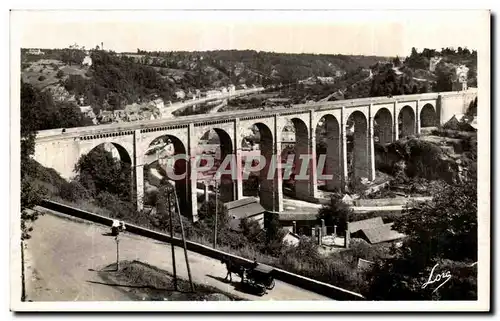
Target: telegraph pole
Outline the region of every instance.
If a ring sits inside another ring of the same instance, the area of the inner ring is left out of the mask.
[[[173,220],[172,213],[171,192],[169,191],[167,195],[168,203],[169,219],[170,223],[170,229],[171,243],[170,241],[171,247],[172,258],[174,281],[174,288],[176,292],[178,289],[177,279],[176,268],[175,253],[175,249],[173,241]]]
[[[180,223],[182,237],[183,243],[184,252],[187,269],[190,285],[192,293],[193,291],[194,293],[194,285],[192,280],[190,268],[187,251],[186,241],[185,236],[182,219],[180,211],[179,204],[176,191],[174,185],[173,187],[174,193],[176,206]]]
[[[218,188],[217,179],[216,177],[214,185],[215,199],[215,218],[214,231],[214,235],[213,246],[215,250],[217,246],[217,229],[218,205]]]

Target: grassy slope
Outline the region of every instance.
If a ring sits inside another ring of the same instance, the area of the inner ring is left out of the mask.
[[[190,288],[189,284],[186,280],[178,279],[178,291],[174,290],[173,276],[168,272],[142,262],[136,261],[121,261],[119,271],[114,271],[117,265],[113,264],[98,273],[108,283],[120,285],[119,290],[124,292],[133,299],[139,300],[160,301],[232,301],[241,299],[206,285],[200,284],[195,285],[196,293],[189,293]]]

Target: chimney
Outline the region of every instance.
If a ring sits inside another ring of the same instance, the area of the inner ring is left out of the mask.
[[[292,222],[293,226],[292,232],[295,234],[297,233],[296,221],[294,221]]]
[[[103,46],[103,42],[101,42],[101,50],[104,50]]]

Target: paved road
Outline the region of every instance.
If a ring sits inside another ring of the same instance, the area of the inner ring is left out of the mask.
[[[27,241],[26,255],[27,259],[26,283],[28,300],[37,301],[87,301],[130,300],[123,292],[113,286],[91,282],[103,282],[95,271],[115,262],[116,258],[116,244],[113,237],[103,235],[110,230],[102,225],[79,222],[58,216],[51,211],[43,209],[47,214],[39,218],[35,223],[31,239]],[[204,283],[249,300],[331,300],[326,297],[276,280],[276,287],[267,295],[260,297],[238,291],[231,285],[219,280],[227,274],[225,268],[219,261],[188,251],[193,278],[196,283]],[[128,233],[124,233],[120,242],[120,260],[139,260],[168,271],[172,272],[170,245]],[[177,264],[177,270],[180,277],[187,279],[187,275],[182,248],[176,248],[175,252]],[[240,280],[236,277],[232,279]]]

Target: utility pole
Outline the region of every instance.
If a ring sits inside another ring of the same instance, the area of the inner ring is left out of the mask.
[[[215,250],[217,246],[217,229],[218,205],[218,188],[217,179],[215,179],[214,187],[215,197],[215,218],[214,231],[214,235],[213,246]]]
[[[168,203],[169,218],[170,224],[171,248],[173,269],[174,281],[174,288],[176,292],[178,289],[177,278],[176,269],[175,252],[175,248],[173,242],[173,223],[172,210],[171,195],[170,190],[167,195]]]
[[[190,285],[192,293],[193,291],[194,293],[194,285],[192,281],[191,273],[190,268],[188,257],[187,250],[185,235],[180,211],[179,204],[176,191],[174,186],[172,186],[173,188],[175,199],[176,206],[180,223],[182,237],[183,243],[184,252],[187,269]]]

